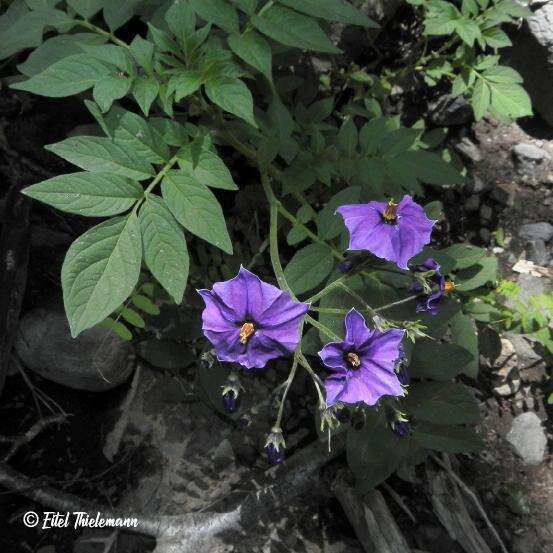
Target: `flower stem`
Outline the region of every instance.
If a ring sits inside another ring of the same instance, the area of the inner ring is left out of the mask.
[[[298,357],[299,357],[299,361],[301,365],[305,368],[312,378],[314,384],[318,394],[320,404],[325,406],[325,400],[324,395],[321,389],[324,385],[318,376],[313,370],[310,365],[308,361],[301,352]]]
[[[417,299],[420,295],[421,294],[416,294],[400,300],[390,303],[380,307],[374,309],[375,314],[376,313],[381,312],[388,309],[410,302],[415,299]]]
[[[295,351],[293,363],[288,377],[283,384],[285,386],[280,403],[276,421],[273,427],[281,428],[281,424],[286,398],[297,371],[298,363],[298,358],[299,350]],[[301,335],[301,329],[300,332]]]

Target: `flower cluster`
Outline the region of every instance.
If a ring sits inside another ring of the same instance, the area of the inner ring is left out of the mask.
[[[304,318],[310,308],[309,304],[300,302],[287,293],[274,286],[264,282],[242,266],[237,276],[230,280],[214,284],[212,290],[198,290],[206,304],[202,316],[204,334],[213,345],[219,360],[238,363],[248,369],[265,367],[268,361],[295,352],[301,339]],[[369,328],[363,314],[352,308],[344,319],[345,335],[343,340],[327,343],[319,353],[322,362],[331,373],[325,380],[326,409],[345,404],[376,405],[383,396],[403,397],[410,380],[402,344],[406,330],[393,328],[385,330],[375,321],[374,328]],[[380,258],[396,264],[400,269],[409,270],[408,264],[430,241],[430,236],[435,222],[427,217],[423,209],[407,195],[399,203],[371,201],[367,204],[345,205],[337,209],[350,233],[349,250],[365,250]],[[411,268],[412,274],[417,279],[412,288],[419,299],[415,311],[436,314],[443,296],[454,287],[440,272],[440,266],[431,258]],[[284,441],[277,438],[280,431],[277,425],[266,445],[269,455],[281,462],[283,458]],[[223,400],[229,411],[234,409],[239,390],[226,386]],[[406,420],[398,420],[393,430],[400,434],[408,433]]]

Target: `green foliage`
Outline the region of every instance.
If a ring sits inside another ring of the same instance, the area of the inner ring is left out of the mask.
[[[163,297],[184,305],[188,280],[197,286],[234,276],[240,263],[261,264],[269,253],[279,284],[313,303],[301,347],[302,355],[315,355],[324,343],[343,335],[344,314],[355,306],[371,325],[407,329],[409,366],[414,380],[406,396],[369,408],[351,408],[365,423],[347,430],[347,457],[361,490],[369,489],[403,466],[423,462],[428,450],[473,453],[482,445],[473,428],[478,419],[478,406],[469,389],[453,380],[460,374],[475,378],[478,372],[478,342],[473,319],[534,333],[551,350],[551,297],[540,297],[508,311],[497,303],[498,294],[515,295],[506,283],[490,292],[497,279],[497,260],[480,248],[458,243],[440,250],[427,247],[412,263],[433,257],[457,286],[455,296],[442,299],[438,315],[416,314],[412,296],[413,275],[388,263],[365,260],[350,273],[343,273],[349,234],[335,210],[342,205],[414,195],[424,198],[427,188],[463,186],[466,173],[456,156],[442,146],[448,129],[427,129],[422,119],[406,127],[389,99],[395,83],[424,83],[432,88],[449,84],[453,95],[464,95],[471,103],[477,120],[489,113],[502,119],[522,117],[532,112],[517,72],[499,64],[498,49],[511,45],[503,26],[528,13],[512,0],[409,0],[425,31],[412,64],[390,67],[379,56],[364,69],[337,57],[328,73],[314,74],[311,58],[343,54],[327,32],[332,21],[371,28],[378,26],[355,7],[360,3],[341,0],[270,1],[244,0],[181,0],[177,2],[69,0],[65,3],[15,0],[0,18],[0,59],[35,48],[18,68],[26,78],[13,80],[11,88],[53,98],[79,95],[98,125],[92,136],[72,136],[46,148],[79,169],[27,187],[23,193],[65,212],[107,219],[90,228],[70,246],[61,271],[64,302],[73,337],[97,323],[128,341],[161,313],[153,283],[144,281],[140,271],[149,271]],[[175,344],[164,339],[140,342],[140,354],[158,366],[177,369],[192,363]],[[216,362],[199,373],[199,383],[210,405],[222,412],[221,391],[228,371]],[[265,213],[255,192],[233,193],[258,181],[256,170],[263,176],[265,195],[272,207],[271,234],[264,236]],[[400,439],[390,428],[403,416],[413,423],[410,436]],[[139,17],[148,31],[134,37],[124,25]],[[443,206],[437,200],[424,206],[430,218],[442,218]],[[284,264],[279,258],[279,233],[287,241]]]
[[[465,0],[461,2],[451,2],[443,0],[407,0],[411,4],[418,7],[422,12],[425,26],[424,33],[429,41],[445,35],[451,36],[438,50],[420,60],[417,67],[426,69],[425,78],[426,82],[433,86],[443,79],[451,80],[452,92],[455,96],[462,94],[468,98],[473,108],[475,117],[478,120],[488,113],[502,120],[516,119],[532,114],[531,101],[521,85],[522,79],[518,72],[508,67],[499,65],[500,56],[496,54],[498,48],[511,46],[511,42],[507,35],[500,27],[504,24],[515,23],[519,18],[528,16],[532,13],[514,0],[491,0],[487,1]]]

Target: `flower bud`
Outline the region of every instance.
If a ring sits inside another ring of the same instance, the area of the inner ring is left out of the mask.
[[[401,420],[397,421],[394,421],[391,426],[393,431],[397,436],[401,438],[408,437],[411,432],[411,426],[409,421]]]
[[[225,384],[222,388],[222,393],[221,393],[223,405],[226,412],[231,414],[237,411],[239,406],[238,403],[239,393],[242,388],[238,375],[234,370],[229,375]]]
[[[285,454],[284,451],[286,447],[284,438],[281,429],[277,427],[273,427],[270,434],[268,436],[264,447],[269,463],[273,465],[279,465],[283,463],[285,458]]]

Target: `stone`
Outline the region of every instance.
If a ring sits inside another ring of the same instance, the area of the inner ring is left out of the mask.
[[[491,191],[489,197],[494,201],[503,206],[513,206],[518,188],[515,183],[504,182],[506,183],[498,183]]]
[[[467,160],[471,162],[476,163],[481,162],[483,158],[479,148],[474,142],[467,137],[463,137],[461,141],[454,146],[455,150],[463,157]]]
[[[99,392],[111,389],[123,383],[134,369],[135,363],[134,351],[131,344],[123,341],[108,329],[95,327],[83,332],[75,339],[71,337],[65,313],[61,309],[44,307],[31,310],[20,320],[19,328],[14,347],[24,366],[34,371],[47,379],[75,389]]]
[[[540,6],[537,6],[532,16],[524,20],[520,30],[514,38],[514,44],[510,51],[510,62],[521,74],[524,79],[524,87],[530,95],[534,107],[546,122],[553,126],[553,3],[544,3]]]
[[[542,266],[546,266],[550,258],[550,256],[545,243],[543,239],[537,239],[528,241],[526,251],[526,259],[531,261],[538,265]]]
[[[533,466],[538,465],[543,461],[545,455],[547,443],[547,438],[543,429],[541,421],[537,415],[532,411],[521,414],[514,418],[511,429],[506,436],[506,440],[510,443],[517,455],[522,459],[525,464]]]
[[[493,363],[494,381],[494,385],[493,389],[496,394],[502,397],[510,396],[516,393],[520,388],[521,383],[518,368],[518,359],[514,345],[508,338],[500,338],[501,350],[498,356]]]
[[[468,212],[476,212],[479,210],[480,202],[480,197],[477,195],[472,195],[466,200],[465,205],[465,210]]]
[[[540,222],[534,223],[525,224],[521,226],[518,233],[521,238],[528,241],[533,240],[542,240],[545,242],[549,241],[553,236],[553,225],[547,222]]]
[[[516,160],[520,162],[531,162],[538,163],[550,159],[549,154],[544,150],[532,144],[522,143],[515,145],[512,149],[513,154]]]
[[[527,304],[531,298],[541,294],[545,294],[553,291],[553,280],[542,277],[538,277],[530,274],[521,273],[518,278],[517,282],[520,288],[520,292],[517,299]],[[516,307],[516,302],[509,298],[505,303],[506,306],[512,309]]]
[[[483,243],[487,244],[490,242],[491,238],[491,233],[487,228],[483,227],[479,229],[479,236]]]
[[[480,221],[484,224],[490,223],[492,221],[493,215],[493,211],[491,207],[485,204],[483,204],[480,208],[479,213]]]
[[[491,186],[485,181],[476,175],[474,175],[471,180],[469,184],[467,189],[473,194],[481,194],[490,190]]]
[[[465,99],[461,96],[453,97],[449,95],[444,95],[434,104],[430,108],[430,119],[433,124],[440,126],[463,125],[471,121],[473,117],[473,112],[471,107]]]

